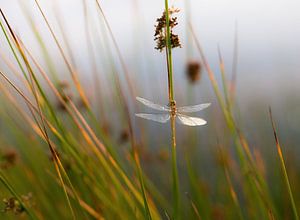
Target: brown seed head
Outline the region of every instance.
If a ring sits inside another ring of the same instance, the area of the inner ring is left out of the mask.
[[[119,142],[122,143],[126,143],[128,141],[129,137],[129,133],[128,129],[123,129],[120,134],[119,138]]]
[[[74,98],[73,97],[71,90],[70,92],[70,84],[66,81],[62,81],[60,82],[59,82],[57,86],[57,90],[59,91],[62,98],[65,103],[67,103]],[[66,110],[66,106],[62,103],[63,102],[59,100],[57,106],[58,109],[64,111]]]
[[[156,20],[157,24],[155,25],[155,29],[154,40],[156,41],[156,45],[155,49],[159,50],[161,52],[166,46],[166,13],[164,12],[162,16]],[[172,8],[169,9],[169,24],[171,31],[171,37],[170,35],[171,40],[171,44],[172,48],[181,47],[180,39],[179,39],[178,35],[177,35],[173,33],[173,28],[178,25],[177,18],[178,17],[173,17],[173,14],[177,13],[181,10],[172,7]]]
[[[166,162],[169,158],[169,152],[167,150],[163,150],[163,149],[159,151],[157,156],[159,160],[159,161],[164,162]]]
[[[71,86],[70,85],[67,81],[62,80],[64,81],[61,81],[58,83],[58,87],[61,89],[67,89]]]
[[[202,67],[200,62],[193,60],[192,60],[188,62],[186,66],[186,76],[190,83],[195,83],[201,79],[201,73]]]
[[[102,130],[105,135],[110,135],[112,133],[112,129],[110,124],[108,122],[104,122],[102,126],[101,125]]]
[[[3,199],[3,202],[5,206],[3,210],[3,212],[7,212],[11,211],[15,214],[17,215],[23,213],[24,211],[24,209],[20,203],[15,197],[12,197],[8,199]]]
[[[18,157],[18,155],[16,151],[17,150],[11,149],[7,149],[9,150],[4,151],[0,157],[0,162],[1,160],[0,166],[1,168],[6,169],[15,165],[17,161]]]

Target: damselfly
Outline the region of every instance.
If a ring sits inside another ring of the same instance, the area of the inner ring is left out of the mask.
[[[172,117],[176,118],[176,122],[180,124],[183,124],[189,126],[198,126],[205,125],[207,122],[201,118],[188,116],[181,113],[191,113],[200,111],[210,106],[210,103],[207,103],[190,106],[176,107],[176,103],[175,102],[171,103],[168,105],[162,105],[156,104],[150,101],[140,97],[136,97],[137,100],[143,104],[153,109],[165,112],[167,113],[148,114],[142,113],[136,114],[137,117],[140,117],[145,119],[154,121],[162,123],[165,123]]]

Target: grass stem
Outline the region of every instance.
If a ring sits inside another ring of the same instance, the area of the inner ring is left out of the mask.
[[[170,24],[169,19],[169,11],[168,0],[165,0],[165,11],[166,17],[166,44],[167,56],[168,74],[168,85],[169,101],[172,102],[174,101],[173,78],[173,72],[172,55],[171,36]]]
[[[275,125],[272,114],[271,108],[269,106],[269,113],[273,131],[275,140],[278,153],[280,159],[281,165],[283,172],[285,182],[287,186],[288,192],[290,199],[292,207],[293,212],[294,214],[294,218],[297,220],[299,220],[299,217],[295,203],[288,176],[287,172],[283,155],[281,148],[276,130]]]
[[[178,174],[177,163],[176,142],[176,133],[175,120],[175,116],[172,116],[170,121],[171,123],[172,146],[172,168],[173,190],[173,219],[178,219],[179,213],[179,183]],[[168,86],[169,102],[170,106],[175,105],[174,95],[173,74],[172,52],[171,39],[170,20],[169,15],[169,11],[168,0],[165,0],[165,6],[166,28],[166,51],[167,55],[168,77]]]
[[[175,118],[173,115],[171,118],[171,124],[172,142],[172,169],[173,187],[173,210],[173,217],[174,219],[178,219],[179,213],[179,182],[178,178],[177,161],[176,142],[176,135]]]

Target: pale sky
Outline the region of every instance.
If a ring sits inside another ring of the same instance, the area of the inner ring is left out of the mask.
[[[272,84],[278,83],[290,86],[299,84],[300,56],[300,0],[190,0],[190,14],[193,25],[211,63],[217,65],[217,43],[221,46],[229,72],[231,69],[234,33],[236,21],[238,25],[239,51],[239,63],[240,85],[246,92],[248,87],[250,95],[251,85],[255,86],[257,91],[270,84],[270,75],[272,75]],[[102,6],[122,52],[129,66],[134,66],[136,61],[136,45],[142,45],[144,53],[152,60],[157,60],[157,53],[154,49],[153,34],[155,21],[162,13],[164,6],[164,0],[100,0]],[[82,26],[82,9],[81,0],[39,0],[54,27],[56,23],[52,9],[59,8],[63,16],[63,20],[71,37],[72,48],[78,53],[78,57],[84,65],[84,52],[85,47]],[[34,18],[38,27],[42,32],[45,39],[51,39],[39,14],[33,0],[0,0],[0,6],[6,14],[14,28],[25,41],[34,48],[34,41],[19,6],[19,2],[26,2],[31,14]],[[174,4],[174,6],[182,9],[179,19],[180,23],[177,32],[184,41],[185,31],[185,15],[186,10],[184,1],[174,0],[170,5]],[[182,60],[185,54],[184,49],[175,51],[175,59]],[[91,16],[95,16],[94,0],[89,1]],[[181,78],[180,71],[177,75]]]

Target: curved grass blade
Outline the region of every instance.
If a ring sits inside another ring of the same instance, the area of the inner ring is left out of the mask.
[[[22,200],[19,194],[17,194],[15,190],[10,183],[5,177],[1,170],[0,171],[0,182],[2,182],[2,183],[11,193],[14,197],[18,200],[22,207],[28,215],[32,220],[36,220],[38,219],[34,213],[30,210],[28,208],[22,201]]]
[[[269,114],[271,122],[275,140],[278,153],[280,159],[281,165],[283,172],[285,182],[287,186],[288,192],[290,199],[294,216],[295,220],[299,220],[299,217],[295,203],[295,202],[289,179],[286,168],[285,163],[285,162],[281,148],[276,130],[275,123],[273,119],[271,107],[269,107]]]

